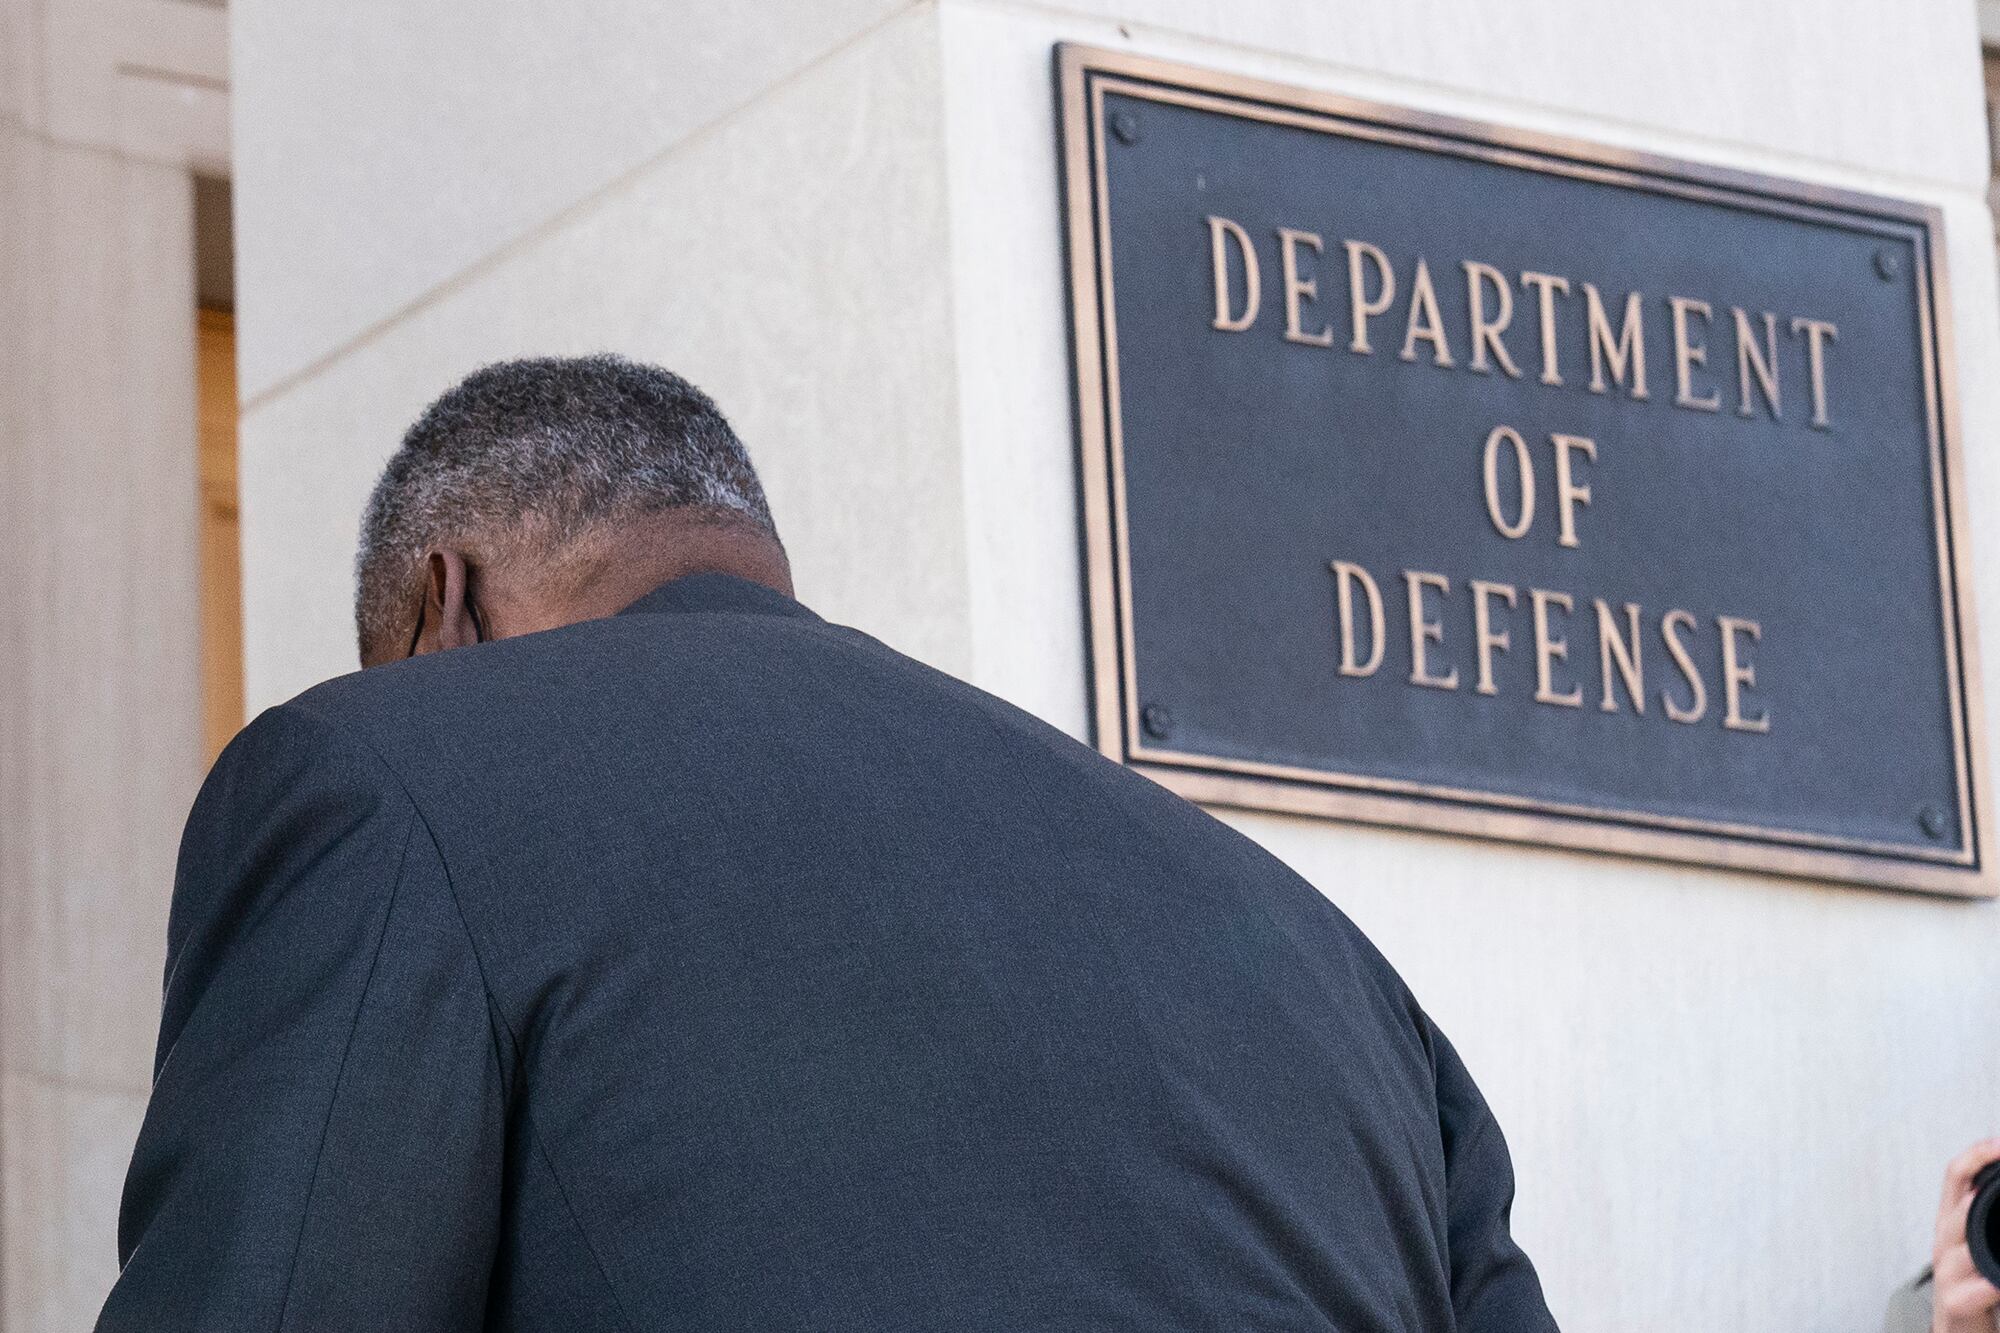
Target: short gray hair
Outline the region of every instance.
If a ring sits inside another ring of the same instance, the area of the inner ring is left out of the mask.
[[[668,370],[609,355],[508,360],[477,370],[431,404],[409,431],[377,482],[365,511],[357,560],[356,622],[363,658],[385,655],[395,637],[410,633],[426,551],[449,543],[492,561],[527,555],[546,560],[608,523],[668,509],[706,510],[720,520],[750,523],[776,535],[762,487],[741,442],[709,397]]]

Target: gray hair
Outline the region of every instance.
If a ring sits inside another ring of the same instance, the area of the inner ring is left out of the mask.
[[[436,400],[410,429],[378,480],[365,511],[357,560],[356,624],[364,661],[410,631],[426,551],[449,543],[492,562],[527,556],[546,563],[609,523],[667,509],[690,508],[776,532],[762,488],[741,442],[709,397],[670,371],[610,355],[506,361],[481,368]]]

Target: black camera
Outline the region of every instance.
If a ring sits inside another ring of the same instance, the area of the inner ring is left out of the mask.
[[[1973,1182],[1974,1195],[1967,1215],[1967,1238],[1973,1262],[1980,1273],[1990,1282],[2000,1287],[2000,1162],[1990,1163],[1975,1175]]]

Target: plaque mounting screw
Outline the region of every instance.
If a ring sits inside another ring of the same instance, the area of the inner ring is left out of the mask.
[[[1111,118],[1111,127],[1114,135],[1121,142],[1128,145],[1135,143],[1141,137],[1138,117],[1130,111],[1118,111]]]
[[[1876,251],[1873,258],[1873,265],[1880,279],[1884,281],[1892,281],[1900,275],[1902,268],[1902,258],[1894,247],[1884,246]]]
[[[1947,830],[1948,822],[1945,812],[1936,804],[1925,804],[1918,810],[1918,824],[1924,834],[1933,839],[1943,838]]]
[[[1171,735],[1174,720],[1169,708],[1157,703],[1148,703],[1141,711],[1141,721],[1143,728],[1148,735],[1157,740],[1167,739]]]

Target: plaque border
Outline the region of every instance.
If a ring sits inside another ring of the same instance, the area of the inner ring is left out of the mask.
[[[1060,171],[1069,296],[1093,740],[1100,752],[1196,802],[1969,898],[2000,894],[1980,851],[1991,800],[1985,786],[1977,631],[1965,543],[1964,488],[1942,215],[1934,206],[1389,105],[1123,51],[1062,42],[1055,46]],[[1956,815],[1964,846],[1938,850],[1619,808],[1543,801],[1509,794],[1174,751],[1145,739],[1136,696],[1115,321],[1104,153],[1103,101],[1106,91],[1306,129],[1395,144],[1878,234],[1911,244],[1916,266],[1932,501],[1954,746]]]

